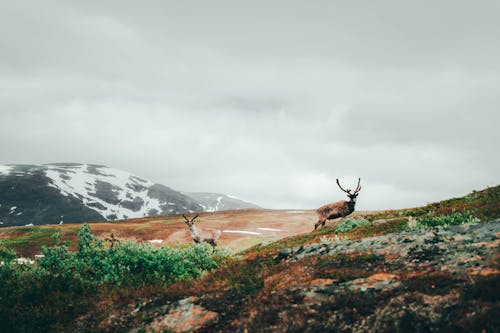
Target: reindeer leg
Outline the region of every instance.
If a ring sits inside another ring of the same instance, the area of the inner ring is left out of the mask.
[[[318,222],[316,222],[314,226],[314,230],[317,230],[318,226],[319,228],[320,222],[319,220]]]
[[[215,249],[217,245],[215,239],[209,239],[208,242],[212,247],[212,253],[216,252],[215,251]]]
[[[326,221],[327,220],[317,220],[319,221],[315,223],[315,227],[314,230],[315,230],[320,226],[324,226]]]
[[[339,226],[341,224],[345,217],[345,215],[339,215],[341,216],[337,216],[336,221],[334,224],[335,228]]]

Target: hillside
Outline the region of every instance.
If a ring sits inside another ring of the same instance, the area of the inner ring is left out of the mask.
[[[103,285],[98,291],[72,300],[73,308],[36,308],[37,313],[49,313],[39,319],[20,317],[30,322],[77,331],[140,331],[261,332],[307,332],[328,331],[351,332],[418,332],[441,331],[466,332],[495,332],[499,330],[500,296],[500,185],[457,198],[409,209],[372,212],[358,212],[340,224],[330,223],[324,228],[312,232],[315,216],[312,211],[239,211],[204,213],[200,216],[200,226],[236,231],[261,232],[261,234],[223,233],[220,242],[235,249],[246,249],[234,258],[196,279],[180,280],[168,285],[149,285],[121,288]],[[102,238],[112,231],[119,234],[118,238],[141,240],[162,228],[164,245],[190,240],[179,216],[91,225],[95,234]],[[0,231],[6,245],[27,253],[32,251],[26,240],[51,243],[38,235],[60,231],[61,238],[76,246],[69,230],[77,226],[62,225],[43,231],[38,228],[7,228]],[[36,310],[25,304],[17,307],[27,312]],[[58,312],[57,320],[49,314]]]
[[[217,211],[221,208],[228,209],[251,208],[251,204],[247,204],[242,201],[234,200],[224,195],[208,194],[204,195],[218,198],[218,205],[211,206],[203,199],[201,205],[196,198],[121,170],[98,165],[70,163],[58,163],[39,165],[0,165],[0,227],[11,226],[75,223],[136,218],[150,216],[208,211]]]

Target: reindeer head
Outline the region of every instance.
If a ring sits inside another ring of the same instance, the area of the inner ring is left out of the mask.
[[[187,227],[191,227],[194,226],[195,220],[199,215],[198,213],[197,215],[192,218],[191,220],[189,219],[184,215],[181,215],[184,217],[185,221],[184,222],[189,226]]]
[[[338,179],[336,180],[337,184],[342,191],[346,193],[350,200],[350,201],[355,203],[357,197],[359,192],[361,189],[360,182],[360,178],[358,178],[358,183],[354,192],[350,189],[344,189],[340,184]]]

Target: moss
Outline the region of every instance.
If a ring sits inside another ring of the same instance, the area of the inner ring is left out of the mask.
[[[355,229],[349,233],[352,237],[357,238],[368,237],[396,232],[404,231],[407,226],[407,218],[397,218],[387,222],[376,225],[371,224],[359,227]]]
[[[40,246],[49,246],[52,242],[52,236],[56,230],[52,228],[38,228],[29,228],[23,229],[24,233],[16,237],[3,240],[6,247],[14,249],[17,252],[24,255],[27,254],[33,254],[39,252]]]

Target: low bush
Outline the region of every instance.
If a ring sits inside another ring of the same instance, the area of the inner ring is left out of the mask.
[[[0,244],[0,263],[6,264],[8,263],[17,257],[15,251],[6,247],[5,246],[1,241]]]
[[[172,248],[166,247],[156,248],[149,244],[140,244],[132,242],[118,242],[111,248],[106,247],[100,239],[95,238],[92,234],[89,226],[85,224],[81,228],[78,235],[79,240],[77,253],[70,252],[66,245],[59,245],[49,248],[42,247],[43,258],[39,261],[39,267],[55,276],[70,276],[96,284],[106,283],[116,285],[144,285],[153,283],[160,284],[171,283],[181,279],[196,278],[204,272],[215,268],[232,256],[227,250],[214,249],[209,245],[204,243],[182,248]]]
[[[335,234],[341,233],[345,233],[350,231],[360,226],[366,225],[369,224],[369,221],[365,219],[360,219],[349,218],[345,219],[339,224],[335,230]]]
[[[422,226],[429,227],[440,226],[453,225],[457,225],[469,223],[476,223],[480,221],[478,218],[473,215],[468,211],[464,211],[460,212],[454,212],[450,214],[433,216],[424,217],[418,219],[418,224]]]
[[[88,225],[82,225],[78,235],[79,240],[77,252],[70,252],[65,244],[59,242],[56,234],[53,247],[42,247],[43,256],[32,265],[19,264],[13,259],[16,253],[0,245],[0,261],[5,261],[0,266],[0,332],[23,331],[58,331],[77,316],[85,312],[88,305],[92,303],[100,287],[134,288],[148,285],[164,286],[180,280],[198,277],[205,272],[213,269],[230,260],[233,256],[228,250],[214,249],[209,244],[198,244],[182,248],[154,247],[149,244],[141,244],[130,242],[117,243],[111,248],[106,247],[101,240],[94,237]]]

